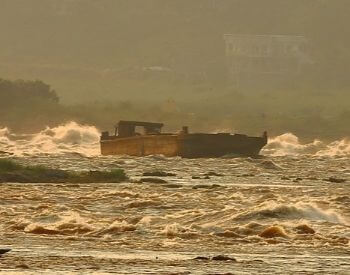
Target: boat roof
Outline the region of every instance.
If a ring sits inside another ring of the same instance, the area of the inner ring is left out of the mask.
[[[137,121],[126,121],[122,120],[118,122],[119,127],[121,125],[140,126],[147,127],[153,127],[160,128],[164,126],[164,124],[162,123],[147,122]]]

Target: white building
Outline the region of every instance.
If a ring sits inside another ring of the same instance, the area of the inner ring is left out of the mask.
[[[310,62],[307,53],[307,46],[308,42],[306,38],[302,36],[282,35],[236,35],[228,34],[224,36],[226,47],[226,53],[229,76],[233,80],[238,84],[242,79],[253,76],[261,80],[266,79],[270,81],[274,79],[281,79],[286,75],[297,74],[300,72],[303,65]]]

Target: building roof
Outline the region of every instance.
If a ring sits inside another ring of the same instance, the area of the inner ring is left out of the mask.
[[[267,39],[286,40],[292,40],[296,41],[297,40],[306,42],[308,40],[304,37],[306,36],[298,35],[262,35],[240,34],[224,34],[224,38],[230,38],[249,39],[262,39],[266,40]]]

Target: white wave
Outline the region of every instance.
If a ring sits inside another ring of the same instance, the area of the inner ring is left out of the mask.
[[[350,155],[350,142],[348,139],[344,139],[327,144],[317,139],[309,143],[302,144],[297,136],[291,133],[285,133],[285,134],[269,139],[268,144],[262,149],[262,154],[267,155],[275,156],[298,155],[306,155],[325,156]]]
[[[177,235],[186,231],[182,226],[177,223],[172,223],[174,224],[167,224],[164,229],[161,233],[169,237],[172,237],[177,236]]]
[[[317,152],[317,155],[324,156],[328,156],[345,155],[349,155],[350,153],[350,140],[346,139],[341,139],[343,140],[333,142],[326,146],[326,148]]]
[[[2,137],[6,137],[9,133],[9,131],[7,127],[3,128],[0,128],[0,139]]]
[[[5,127],[6,128],[0,128],[0,153],[3,154],[12,154],[10,149],[15,147],[15,142],[10,140],[10,133],[9,129]]]
[[[318,220],[347,225],[346,219],[331,209],[327,210],[321,209],[317,205],[310,203],[299,202],[294,204],[282,204],[274,202],[269,201],[262,204],[257,207],[257,208],[238,215],[235,219],[242,220],[253,219],[251,220],[262,219],[274,218],[281,219],[299,219]]]
[[[86,234],[92,232],[97,229],[92,225],[92,222],[80,216],[80,214],[76,212],[68,211],[68,212],[60,214],[55,222],[51,223],[28,223],[24,229],[25,233],[52,235],[67,235]]]
[[[6,152],[18,156],[28,155],[47,154],[77,153],[89,156],[99,155],[99,142],[100,134],[96,127],[81,125],[75,122],[70,122],[63,125],[51,128],[48,127],[44,130],[36,134],[21,136],[12,133],[6,128],[0,129],[0,151]]]

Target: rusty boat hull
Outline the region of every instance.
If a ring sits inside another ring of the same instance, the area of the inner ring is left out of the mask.
[[[178,156],[186,158],[199,158],[220,157],[225,155],[234,154],[248,156],[253,156],[258,155],[260,151],[267,143],[267,136],[257,137],[251,137],[239,134],[214,134],[194,133],[192,134],[170,134],[148,135],[125,137],[109,137],[101,140],[101,151],[102,155],[127,155],[136,156],[159,155],[163,155],[167,157],[171,157]]]

